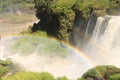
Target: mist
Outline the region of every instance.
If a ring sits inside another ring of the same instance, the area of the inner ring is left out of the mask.
[[[79,77],[90,68],[94,66],[88,61],[83,58],[79,57],[81,56],[80,53],[78,53],[71,47],[65,44],[60,44],[62,43],[54,39],[43,38],[30,36],[18,36],[16,37],[8,37],[1,40],[0,46],[1,52],[0,59],[4,60],[9,59],[13,60],[12,61],[20,66],[22,70],[28,71],[41,72],[48,72],[52,73],[55,77],[62,76],[66,76],[70,78],[70,79],[74,79]],[[27,45],[27,44],[31,44],[31,45],[30,49],[27,49],[24,53],[21,51],[24,51],[23,46],[25,49],[25,45]],[[16,51],[14,47],[16,45],[17,44],[16,48],[18,49]],[[31,39],[33,40],[29,42],[27,39]],[[49,49],[47,52],[47,48],[45,47],[49,47]],[[60,49],[57,48],[55,49],[58,45]],[[52,47],[51,49],[49,46],[49,44]],[[18,43],[22,43],[20,44],[18,46]],[[37,42],[35,45],[34,42]],[[23,44],[22,42],[23,40],[24,42]],[[36,45],[35,46],[35,47],[32,46]],[[62,54],[63,52],[64,54],[64,55]],[[21,42],[19,42],[20,40]],[[25,42],[26,44],[24,44]],[[55,44],[55,48],[54,46]],[[54,45],[51,45],[52,44]],[[64,50],[66,51],[63,51]]]
[[[120,53],[120,38],[119,34],[120,28],[120,16],[110,16],[106,15],[108,16],[98,17],[94,31],[92,36],[85,46],[84,50],[85,54],[87,54],[92,61],[95,61],[93,62],[97,65],[114,65],[118,67],[120,67],[120,57],[119,59]]]

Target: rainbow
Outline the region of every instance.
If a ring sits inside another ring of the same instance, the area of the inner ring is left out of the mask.
[[[43,71],[47,71],[57,76],[56,74],[60,71],[64,73],[59,73],[59,75],[64,75],[68,76],[72,78],[76,78],[82,76],[82,74],[86,72],[89,69],[94,67],[95,66],[96,66],[92,60],[91,62],[91,59],[84,53],[80,50],[73,46],[65,42],[58,40],[57,40],[54,38],[49,37],[47,38],[49,42],[50,40],[53,41],[60,43],[62,43],[63,47],[65,47],[69,52],[70,50],[70,55],[68,54],[69,55],[65,58],[62,58],[58,59],[57,55],[56,57],[58,60],[58,61],[54,63],[54,60],[56,60],[54,57],[52,60],[50,59],[52,62],[53,60],[52,64],[46,63],[47,65],[43,70]],[[2,41],[0,41],[0,43],[3,42],[3,44],[7,42],[9,45],[9,43],[12,39],[14,42],[14,38],[16,40],[17,38],[24,37],[32,37],[30,36],[32,35],[8,35],[10,36],[6,36],[2,37]],[[16,55],[12,54],[14,55],[10,55],[10,56],[8,55],[8,58],[11,57],[9,58],[13,58],[13,59],[15,61],[19,63],[17,64],[21,64],[23,66],[21,62],[24,62],[19,60],[23,60],[27,61],[25,59],[26,59],[28,58],[22,57],[15,58],[13,57],[16,57]],[[32,36],[33,37],[38,38],[39,41],[40,37],[41,36]],[[25,66],[24,65],[25,69],[31,70],[34,68],[31,68],[29,69]],[[32,54],[33,58],[32,57],[30,61],[33,60],[34,60],[34,56]],[[37,71],[38,71],[40,67],[38,69],[38,66],[35,66],[36,67]],[[29,62],[30,64],[29,60],[26,64],[30,65]],[[54,67],[56,71],[54,71],[52,67]],[[33,66],[31,65],[33,67],[34,67],[34,64]],[[68,71],[72,70],[71,71],[71,72]],[[24,60],[23,58],[24,58],[25,58]],[[47,59],[46,57],[45,59]],[[44,42],[43,43],[44,45]],[[64,61],[66,62],[63,62]]]
[[[83,52],[77,48],[67,43],[62,41],[62,43],[60,40],[56,40],[59,42],[63,44],[72,51],[72,53],[76,54],[82,61],[86,63],[89,68],[91,68],[95,66],[96,66],[94,62]],[[7,39],[15,37],[20,37],[27,36],[31,36],[29,35],[6,35],[8,36],[3,36],[3,39]],[[57,39],[53,38],[49,37],[50,40],[55,40]],[[40,37],[39,35],[38,37]]]
[[[76,53],[78,57],[79,56],[83,61],[87,63],[89,67],[93,67],[96,66],[94,62],[83,52],[79,49],[69,44],[64,42],[64,44],[70,48],[71,48],[71,49],[75,55]]]

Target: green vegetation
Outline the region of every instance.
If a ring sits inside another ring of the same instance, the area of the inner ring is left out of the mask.
[[[26,36],[22,36],[19,38],[18,39],[15,43],[16,44],[13,44],[12,48],[12,52],[15,52],[20,53],[24,55],[26,55],[34,52],[35,50],[38,54],[47,55],[54,55],[64,57],[68,54],[68,50],[64,47],[60,45],[63,44],[54,39],[45,37],[38,36],[32,35],[24,35]]]
[[[119,80],[120,79],[120,75],[119,72],[120,74],[120,69],[115,67],[116,66],[98,66],[89,70],[85,73],[83,74],[82,78],[86,80],[86,79],[90,78],[88,79],[99,80],[99,79],[103,80],[105,79],[106,80]]]
[[[24,35],[28,34],[26,35],[30,35],[42,37],[48,37],[46,31],[39,31],[33,32],[31,31],[31,27],[30,25],[28,29],[21,32],[20,34]]]
[[[70,80],[66,77],[64,76],[62,77],[58,77],[57,80]]]
[[[20,15],[23,13],[32,13],[34,10],[34,6],[36,10],[36,16],[39,20],[40,18],[40,22],[39,22],[31,27],[30,30],[31,28],[30,32],[42,31],[46,31],[49,36],[53,36],[61,40],[63,40],[69,42],[69,39],[73,28],[73,24],[74,24],[76,19],[78,16],[82,18],[83,20],[83,24],[87,25],[86,24],[92,13],[97,16],[102,16],[108,14],[118,14],[120,10],[120,1],[118,0],[70,0],[72,1],[66,0],[23,0],[0,0],[0,13],[14,13]],[[28,32],[30,31],[26,31],[24,32]]]
[[[79,78],[76,80],[85,80],[87,79]]]
[[[0,66],[0,77],[4,75],[9,72],[8,68],[6,67]]]
[[[74,7],[74,10],[80,12],[82,15],[82,17],[87,18],[89,18],[91,14],[92,10],[96,15],[100,16],[101,15],[105,15],[106,14],[106,10],[109,8],[110,4],[109,0],[76,0],[76,3]]]
[[[108,80],[119,80],[120,78],[120,73],[113,75],[110,76]]]
[[[46,31],[48,35],[58,37],[56,38],[64,40],[68,41],[70,36],[70,32],[72,28],[73,23],[75,15],[75,14],[71,8],[74,5],[75,1],[76,0],[70,0],[72,1],[66,0],[51,0],[53,1],[47,0],[34,0],[35,4],[35,8],[37,9],[36,14],[36,15],[40,21],[38,24],[38,25],[35,25],[33,26],[34,28],[38,26],[39,24],[40,28],[42,28],[39,30],[43,30]],[[37,28],[36,28],[37,30],[39,29]],[[34,29],[33,31],[35,31]]]
[[[20,71],[20,70],[17,72],[12,73],[9,75],[5,75],[8,73],[10,73],[10,72],[9,68],[7,66],[8,64],[11,65],[11,62],[7,61],[0,61],[0,66],[1,64],[0,69],[0,80],[71,80],[64,76],[62,77],[56,77],[56,78],[51,74],[47,72],[40,72],[42,73],[36,72],[32,72]],[[77,79],[73,79],[76,80],[119,80],[120,78],[120,69],[115,67],[116,66],[97,66],[93,68],[88,70],[86,73],[84,73],[82,77]],[[1,65],[4,64],[6,65]],[[6,69],[7,67],[8,69]]]
[[[25,1],[21,0],[0,0],[0,13],[15,13],[19,15],[20,13],[21,15],[20,11],[21,12],[31,13],[34,8],[33,0],[23,0]]]
[[[120,1],[118,0],[110,0],[111,2],[110,6],[107,13],[110,15],[115,14],[113,15],[117,15],[120,14]]]
[[[21,71],[23,72],[19,72],[15,74],[10,76],[2,77],[2,79],[0,80],[55,80],[55,78],[49,73],[45,72],[39,73],[31,72],[27,72]]]
[[[18,69],[19,69],[17,65],[13,64],[12,61],[8,60],[2,61],[4,60],[0,60],[0,77],[5,76],[3,75],[7,75],[5,74],[12,72],[10,73],[18,71]]]
[[[31,13],[31,9],[35,9],[33,8],[34,6],[36,10],[36,17],[41,20],[36,24],[36,23],[32,26],[30,26],[28,30],[21,33],[22,34],[24,34],[29,33],[29,34],[21,36],[21,37],[17,39],[17,40],[14,45],[13,43],[12,50],[13,52],[22,53],[22,55],[27,55],[37,50],[38,54],[47,55],[51,55],[49,56],[55,55],[64,57],[66,56],[68,52],[65,47],[65,46],[61,44],[62,43],[57,41],[57,40],[49,38],[45,38],[48,36],[53,36],[61,40],[64,40],[68,42],[73,28],[73,24],[74,24],[76,19],[78,16],[83,19],[83,24],[86,24],[89,19],[91,14],[93,13],[96,17],[101,16],[108,14],[112,15],[114,14],[118,14],[120,10],[120,1],[118,0],[33,0],[7,0],[0,0],[0,13],[4,13],[9,12],[15,13],[19,15],[21,14],[21,12]],[[13,64],[10,60],[4,61],[0,60],[0,80],[68,80],[68,78],[66,77],[59,77],[55,79],[50,73],[44,72],[40,73],[30,72],[21,71],[17,72],[18,70],[18,66]],[[84,73],[82,77],[77,79],[78,80],[104,80],[119,80],[120,78],[120,69],[113,66],[98,66],[96,67],[91,69]],[[11,73],[11,75],[7,75],[7,73]],[[19,19],[15,19],[19,21],[20,21],[20,17]],[[34,5],[35,2],[35,6]]]
[[[35,31],[41,30],[46,31],[48,35],[53,36],[61,40],[67,41],[68,42],[72,31],[73,25],[74,24],[77,17],[79,17],[83,19],[80,21],[84,21],[82,23],[86,25],[88,20],[89,20],[90,16],[92,13],[96,16],[103,16],[103,15],[116,13],[118,12],[120,8],[120,4],[119,0],[70,0],[72,1],[66,0],[34,0],[36,11],[36,15],[39,20],[40,18],[40,22],[37,23],[39,24],[33,25],[32,32],[37,32]],[[39,27],[41,28],[38,28]]]

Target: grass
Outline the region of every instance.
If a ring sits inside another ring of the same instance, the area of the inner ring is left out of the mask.
[[[53,76],[49,73],[45,72],[40,73],[30,72],[20,71],[22,72],[19,72],[15,74],[10,76],[6,76],[2,77],[2,79],[0,80],[55,80]]]

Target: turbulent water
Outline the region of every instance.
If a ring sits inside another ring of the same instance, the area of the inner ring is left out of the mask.
[[[120,67],[120,57],[119,59],[120,53],[120,37],[119,33],[120,29],[120,16],[107,16],[103,17],[98,17],[94,31],[92,36],[88,43],[85,47],[85,49],[84,49],[88,56],[93,60],[95,64],[100,65],[100,64],[104,65],[102,64],[107,65],[115,65],[119,67]]]
[[[19,36],[15,37],[9,37],[1,40],[0,47],[1,50],[0,55],[0,59],[4,60],[9,59],[11,59],[13,62],[18,64],[21,68],[22,69],[27,71],[42,72],[48,72],[52,73],[55,77],[62,76],[66,76],[70,78],[70,79],[74,79],[80,77],[83,73],[84,72],[88,69],[92,67],[94,67],[89,62],[82,57],[81,57],[79,53],[76,52],[73,48],[68,45],[64,44],[62,44],[58,41],[53,39],[43,38],[36,37],[30,36]],[[63,52],[64,54],[64,49],[66,55],[61,55]],[[15,50],[13,49],[17,49],[17,51]],[[15,47],[13,46],[16,45]],[[61,49],[58,49],[59,48]]]
[[[72,79],[73,77],[74,79],[79,77],[87,70],[92,67],[93,67],[91,63],[85,59],[87,58],[85,57],[81,57],[81,53],[76,53],[76,50],[67,45],[61,45],[60,42],[57,41],[58,43],[54,42],[51,42],[52,39],[44,40],[43,40],[39,38],[37,40],[33,37],[29,38],[28,36],[25,37],[29,39],[29,40],[25,40],[28,42],[30,43],[26,43],[17,44],[16,49],[17,47],[18,51],[11,51],[11,46],[13,46],[16,42],[17,40],[21,38],[26,38],[24,37],[11,37],[3,38],[0,43],[0,59],[5,60],[8,58],[13,60],[16,63],[20,65],[20,66],[23,70],[32,71],[38,72],[45,71],[49,72],[56,76],[66,76]],[[120,16],[105,16],[103,17],[98,17],[93,34],[89,41],[85,44],[88,44],[84,46],[84,54],[85,54],[92,60],[92,64],[93,62],[95,67],[95,65],[114,65],[120,67],[120,57],[119,59],[120,53],[120,37],[119,33],[120,29]],[[62,53],[61,49],[57,49],[60,48],[60,47],[67,49],[69,53],[65,57],[61,57],[58,55],[48,55],[52,53],[57,54]],[[88,36],[87,36],[89,28],[88,27],[85,33],[85,38],[90,37]],[[50,43],[54,44],[51,46],[47,48],[45,47],[50,45],[48,44]],[[26,50],[30,53],[26,55],[22,55],[20,54],[25,54],[28,52],[25,52]],[[59,44],[59,47],[58,47],[54,46],[54,45],[58,44],[57,45]],[[49,52],[45,52],[48,50],[46,49],[50,49]],[[23,50],[23,52],[22,53],[19,49]],[[89,27],[90,23],[89,25],[90,21],[87,26]],[[41,54],[45,54],[46,55],[41,55]],[[77,42],[79,43],[79,39]],[[25,41],[23,40],[22,40],[20,41]],[[29,42],[30,39],[31,41]]]

